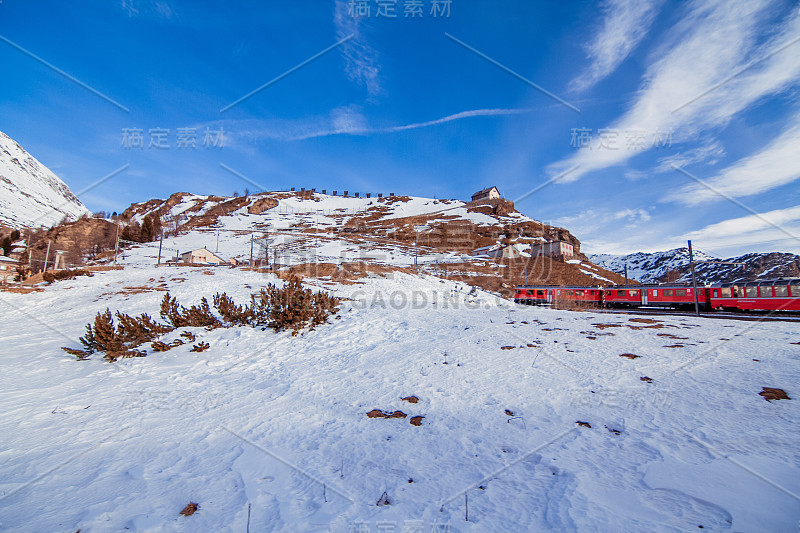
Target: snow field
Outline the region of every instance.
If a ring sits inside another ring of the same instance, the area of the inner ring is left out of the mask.
[[[793,399],[800,381],[797,325],[658,316],[659,325],[630,321],[630,315],[580,313],[518,306],[461,284],[426,276],[369,277],[349,286],[308,279],[309,285],[328,288],[347,300],[329,323],[299,336],[251,328],[189,329],[212,348],[202,353],[189,352],[192,343],[150,355],[109,364],[98,354],[78,362],[58,347],[76,346],[86,324],[107,307],[129,314],[146,312],[157,318],[163,291],[124,291],[124,287],[165,286],[186,307],[223,290],[240,302],[275,277],[228,268],[150,267],[134,248],[124,269],[53,284],[42,293],[1,295],[2,352],[0,378],[0,529],[11,531],[245,531],[250,506],[250,531],[348,531],[358,524],[378,532],[378,524],[423,524],[424,532],[449,523],[450,531],[657,530],[795,531],[800,515],[800,502],[786,492],[800,493],[800,456],[797,400],[767,402],[757,394],[763,386],[784,388]],[[368,419],[365,413],[375,408],[425,417],[418,428],[405,419]],[[191,500],[200,506],[190,518],[177,514]],[[411,394],[421,399],[416,405],[399,400]],[[375,505],[385,491],[392,505]],[[469,503],[469,521],[465,521],[465,492]],[[177,330],[161,340],[180,338]]]

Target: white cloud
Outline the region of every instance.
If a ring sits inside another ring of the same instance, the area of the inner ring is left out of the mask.
[[[632,107],[611,126],[616,130],[674,131],[678,141],[686,141],[711,128],[727,124],[734,115],[766,96],[783,92],[800,78],[800,63],[797,59],[800,42],[794,42],[800,35],[800,13],[794,7],[787,21],[775,30],[774,22],[766,19],[775,15],[768,0],[696,0],[687,9],[681,20],[670,32],[672,41],[649,67]],[[592,171],[622,164],[641,151],[592,148],[581,149],[571,157],[550,166],[549,172],[554,176],[566,169],[580,164],[580,169],[569,176],[567,181],[573,181]]]
[[[334,22],[336,29],[337,39],[341,40],[352,35],[354,36],[339,47],[345,61],[345,72],[349,79],[365,87],[371,97],[382,93],[377,51],[370,46],[360,32],[359,18],[349,15],[349,2],[345,0],[336,0],[334,7]]]
[[[592,61],[587,71],[570,82],[570,88],[575,91],[582,91],[587,89],[614,72],[635,48],[646,34],[661,5],[664,0],[606,0],[601,7],[604,14],[603,25],[595,35],[592,43],[587,48],[587,56]]]
[[[739,248],[757,245],[763,250],[765,244],[772,243],[782,246],[778,251],[800,251],[800,205],[787,208],[725,220],[688,233],[679,238],[684,240],[690,239],[698,242],[703,249],[716,249]]]
[[[226,135],[226,146],[238,144],[237,138],[252,139],[271,139],[285,141],[296,141],[336,135],[356,135],[387,134],[429,127],[463,119],[478,117],[507,116],[532,112],[532,109],[481,109],[464,111],[433,120],[404,125],[379,128],[370,127],[367,119],[359,106],[350,105],[334,109],[329,116],[317,117],[301,120],[274,120],[252,119],[233,122],[229,121],[224,122],[218,121],[205,124],[195,125],[199,132],[203,128],[225,126],[229,131]],[[230,136],[231,142],[227,143]]]
[[[675,172],[673,165],[683,167],[702,162],[712,165],[716,164],[726,153],[725,149],[721,143],[715,141],[687,151],[659,159],[659,164],[654,170],[656,173]]]
[[[800,178],[800,113],[790,121],[790,126],[761,150],[736,162],[723,170],[716,176],[704,181],[709,187],[694,182],[667,196],[666,199],[691,206],[725,198],[753,195],[784,185]]]
[[[686,234],[686,238],[700,238],[710,240],[732,237],[740,237],[745,234],[794,223],[800,221],[800,205],[788,208],[780,209],[758,214],[753,214],[742,217],[730,219],[717,223],[709,225],[704,228]]]

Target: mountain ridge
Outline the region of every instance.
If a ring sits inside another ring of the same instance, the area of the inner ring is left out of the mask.
[[[57,224],[66,217],[75,220],[90,212],[62,180],[29,153],[18,143],[0,130],[0,194],[0,224],[17,229],[51,226]]]
[[[800,256],[790,253],[777,252],[757,253],[750,253],[728,258],[718,258],[695,249],[694,253],[697,283],[717,283],[751,281],[784,277],[800,277]],[[629,280],[642,283],[691,282],[691,271],[687,248],[683,247],[661,252],[640,252],[626,255],[596,254],[589,256],[589,260],[601,267],[622,274],[627,263]]]

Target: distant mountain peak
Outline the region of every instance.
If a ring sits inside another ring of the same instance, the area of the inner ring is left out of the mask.
[[[58,223],[66,216],[74,220],[89,212],[63,181],[26,151],[19,144],[4,133],[0,131],[0,223],[16,228],[50,226]]]
[[[772,252],[768,253],[750,253],[735,257],[720,259],[695,249],[696,272],[698,283],[717,283],[800,276],[800,256],[789,253]],[[595,254],[589,257],[592,262],[607,269],[622,274],[627,266],[629,280],[644,283],[677,282],[691,282],[688,248],[684,247],[661,252],[646,253],[642,252],[625,255]]]

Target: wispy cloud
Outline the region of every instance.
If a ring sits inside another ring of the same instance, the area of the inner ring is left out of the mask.
[[[344,0],[336,0],[334,4],[334,21],[338,40],[353,35],[352,39],[340,47],[345,63],[345,72],[349,79],[366,88],[370,96],[376,96],[382,92],[380,77],[379,58],[378,53],[366,40],[361,31],[360,18],[351,16],[349,12],[351,2]]]
[[[329,116],[315,117],[309,119],[292,121],[286,120],[266,120],[256,119],[232,122],[216,122],[197,125],[198,128],[213,127],[226,124],[230,131],[229,135],[236,138],[255,140],[268,139],[286,141],[297,141],[337,135],[357,135],[388,134],[434,126],[468,118],[502,116],[530,113],[533,109],[522,108],[500,109],[486,109],[468,110],[432,120],[396,126],[382,127],[371,127],[360,106],[350,105],[334,109]],[[231,143],[237,143],[234,138]]]
[[[780,244],[781,251],[793,250],[800,253],[800,240],[790,237],[786,232],[800,236],[800,205],[787,208],[725,220],[685,234],[681,238],[682,240],[691,239],[710,249],[741,248],[742,246],[757,245],[763,246],[768,243]],[[779,230],[775,226],[782,228],[786,231]]]
[[[719,141],[713,141],[701,146],[676,154],[659,159],[659,165],[653,170],[657,173],[675,172],[673,165],[683,167],[701,162],[712,165],[717,163],[726,153],[724,146]]]
[[[698,183],[691,183],[667,196],[666,200],[673,201],[692,206],[730,197],[739,197],[757,194],[788,184],[800,178],[800,113],[791,119],[788,127],[765,147],[753,154],[740,160],[724,169],[716,175],[704,181],[709,186],[704,186]]]
[[[672,41],[649,66],[640,90],[630,108],[611,127],[619,130],[674,131],[677,142],[694,138],[704,131],[727,124],[735,115],[766,96],[781,93],[794,85],[800,77],[800,63],[797,59],[800,48],[800,14],[795,6],[786,21],[776,27],[773,20],[767,20],[776,14],[768,0],[697,0],[688,6],[679,23],[669,32]],[[572,156],[549,167],[549,173],[556,174],[564,168],[580,165],[580,170],[569,177],[574,180],[589,172],[621,164],[642,151],[582,148]]]
[[[133,18],[141,15],[162,21],[166,21],[175,18],[175,11],[166,1],[154,0],[121,0],[121,7],[127,16]]]
[[[583,91],[593,86],[616,70],[619,66],[638,45],[647,33],[664,0],[606,0],[601,6],[603,17],[603,25],[594,36],[592,42],[587,48],[587,56],[591,61],[589,68],[569,84],[572,91]]]

